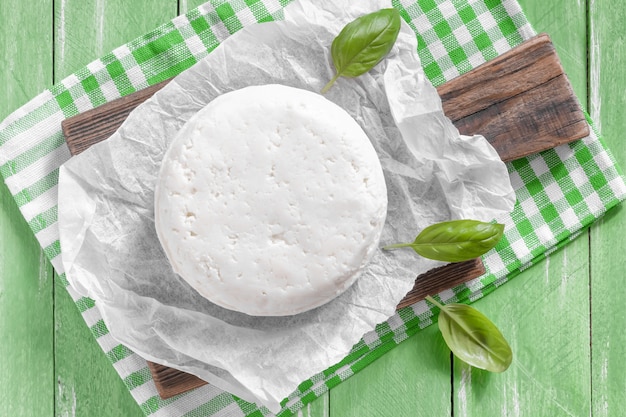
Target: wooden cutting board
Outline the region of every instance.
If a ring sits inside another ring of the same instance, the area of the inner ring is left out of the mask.
[[[494,147],[504,161],[510,161],[580,139],[589,135],[589,127],[549,37],[543,34],[537,36],[493,60],[439,87],[438,91],[441,97],[444,111],[462,134],[482,134]],[[167,84],[168,80],[63,121],[62,127],[71,155],[77,155],[92,145],[106,139],[116,131],[132,110]],[[480,259],[447,265],[430,271],[417,277],[414,287],[399,304],[398,308],[409,306],[423,299],[427,294],[435,294],[480,276],[486,271]],[[156,386],[162,398],[169,398],[207,383],[196,377],[175,369],[149,362]]]

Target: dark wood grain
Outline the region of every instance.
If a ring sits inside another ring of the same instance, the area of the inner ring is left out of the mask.
[[[438,88],[445,113],[463,134],[481,133],[489,140],[504,161],[513,160],[587,136],[589,132],[585,117],[579,105],[548,36],[540,35],[497,58]],[[131,111],[167,84],[168,80],[63,121],[62,126],[71,154],[77,155],[94,144],[106,139],[116,131]],[[486,271],[480,259],[447,265],[430,271],[417,277],[414,287],[401,301],[397,309],[409,306],[423,299],[430,294],[436,294],[480,276]],[[148,362],[155,384],[162,398],[168,398],[206,384],[203,380],[181,371],[154,363]]]
[[[170,79],[110,102],[98,107],[62,121],[62,130],[69,148],[71,155],[76,155],[87,149],[94,144],[102,141],[111,136],[122,124],[134,109],[161,89],[171,81]]]
[[[193,375],[176,369],[152,362],[148,361],[148,366],[152,374],[155,385],[160,396],[164,399],[170,398],[174,396],[191,390],[207,384],[207,382]]]
[[[497,151],[503,161],[510,161],[561,145],[590,135],[587,121],[548,35],[541,34],[506,53],[443,85],[438,88],[445,114],[450,118],[462,134],[470,135],[478,133],[484,135]]]
[[[562,74],[533,89],[527,91],[523,94],[511,97],[494,104],[479,112],[475,113],[456,121],[455,124],[461,133],[468,134],[475,132],[490,132],[489,141],[503,159],[510,160],[522,156],[526,156],[570,142],[569,138],[581,138],[589,135],[588,123],[581,111],[577,100],[573,98],[568,90],[570,86],[566,76]],[[509,120],[523,120],[511,131]]]
[[[414,286],[400,302],[396,308],[399,309],[412,305],[422,300],[428,295],[433,295],[462,284],[472,279],[477,278],[485,273],[485,268],[480,258],[468,261],[450,264],[431,270],[418,276]]]
[[[451,120],[458,120],[485,109],[508,98],[519,95],[540,86],[550,80],[563,74],[563,69],[548,35],[542,34],[531,39],[490,61],[438,87],[438,92],[444,104],[444,111]]]

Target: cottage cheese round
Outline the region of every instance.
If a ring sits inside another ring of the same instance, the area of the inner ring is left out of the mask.
[[[222,95],[211,102],[188,121],[170,146],[163,160],[156,189],[155,204],[156,228],[160,241],[174,270],[198,292],[218,306],[257,316],[277,316],[297,314],[326,303],[341,293],[353,283],[376,250],[386,215],[387,201],[385,181],[377,155],[364,131],[343,109],[318,94],[282,85],[266,85],[249,87]]]

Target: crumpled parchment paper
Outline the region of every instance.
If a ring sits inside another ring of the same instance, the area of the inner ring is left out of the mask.
[[[186,71],[133,112],[121,128],[110,138],[73,158],[61,168],[59,183],[59,222],[64,266],[69,283],[80,293],[94,299],[112,335],[144,358],[195,374],[213,384],[244,399],[266,405],[273,412],[280,408],[279,403],[302,381],[340,361],[363,335],[395,313],[395,306],[412,287],[417,275],[441,264],[421,258],[409,250],[377,253],[356,283],[338,298],[312,311],[288,317],[253,317],[218,307],[196,293],[187,283],[173,273],[155,233],[153,202],[155,186],[162,156],[180,128],[192,115],[220,94],[251,85],[278,83],[318,92],[334,74],[329,46],[345,24],[363,14],[392,5],[388,2],[372,0],[358,2],[301,0],[286,6],[285,21],[248,26],[229,38],[196,66]],[[388,188],[388,214],[381,240],[381,245],[413,240],[420,230],[435,222],[456,218],[469,218],[488,221],[513,208],[514,196],[505,167],[492,147],[481,136],[462,137],[442,112],[438,94],[426,79],[418,59],[415,34],[405,23],[390,55],[372,71],[355,79],[340,79],[325,96],[347,110],[367,132],[381,160]]]

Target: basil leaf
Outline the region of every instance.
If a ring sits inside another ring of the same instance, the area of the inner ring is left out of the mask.
[[[386,246],[382,249],[388,250],[406,247],[410,247],[417,253],[426,258],[448,262],[459,262],[477,258],[495,247],[503,235],[505,225],[480,222],[475,220],[453,220],[432,225],[424,229],[412,243],[403,243]]]
[[[370,70],[377,64],[389,53],[399,34],[401,23],[399,12],[393,8],[380,10],[360,17],[345,26],[339,34],[332,42],[331,53],[336,71],[335,75],[322,90],[322,94],[326,92],[340,76],[353,77],[359,76]]]
[[[512,362],[512,351],[507,341],[497,327],[483,314],[471,306],[463,304],[454,304],[442,305],[428,295],[426,299],[438,307],[440,311],[438,322],[439,327],[446,343],[455,356],[472,366],[492,372],[504,372]]]

